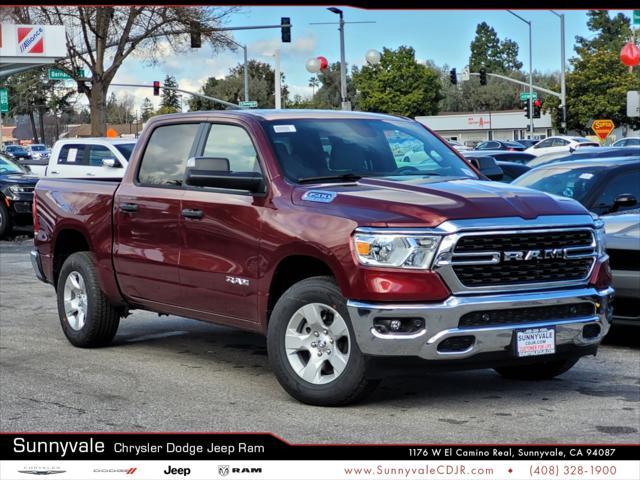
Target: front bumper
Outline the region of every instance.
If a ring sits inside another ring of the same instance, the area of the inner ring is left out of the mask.
[[[611,318],[611,303],[613,296],[613,288],[598,291],[593,288],[576,288],[549,292],[523,293],[475,296],[452,296],[442,303],[426,304],[375,304],[349,300],[348,307],[359,348],[365,354],[374,356],[417,357],[428,360],[445,361],[470,358],[476,355],[499,353],[513,356],[513,344],[514,330],[545,327],[555,327],[556,349],[565,351],[575,346],[577,352],[583,347],[597,346],[609,330]],[[593,303],[594,315],[569,319],[536,321],[475,327],[459,327],[460,317],[471,312],[567,305],[585,302]],[[410,318],[423,318],[424,329],[412,334],[381,334],[374,327],[374,320],[381,318],[395,319]],[[474,340],[471,346],[458,351],[439,351],[439,345],[446,339],[460,336],[473,336]],[[583,328],[588,325],[598,326],[597,335],[585,335]]]

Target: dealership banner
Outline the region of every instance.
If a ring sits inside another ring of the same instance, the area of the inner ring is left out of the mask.
[[[489,479],[501,478],[510,479],[554,478],[573,479],[640,479],[640,464],[637,445],[403,445],[366,445],[290,444],[270,434],[163,433],[159,434],[124,433],[2,433],[0,437],[0,478],[7,480],[46,476],[57,479],[98,479],[137,478],[141,480],[167,478],[213,479],[217,478],[302,479],[458,479],[462,478]]]

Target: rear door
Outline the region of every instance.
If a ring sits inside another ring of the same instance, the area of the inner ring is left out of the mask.
[[[181,201],[184,193],[182,184],[187,160],[193,154],[200,123],[185,123],[183,124],[160,125],[153,130],[141,158],[133,183],[122,184],[117,190],[114,201],[114,217],[116,232],[114,248],[114,262],[120,285],[125,295],[145,304],[180,305],[184,303],[181,294],[178,266],[181,248],[179,229],[181,221]]]
[[[53,158],[47,171],[47,176],[62,178],[66,178],[81,177],[85,168],[88,166],[88,159],[86,149],[86,145],[82,144],[74,144],[71,143],[61,146],[60,151],[57,158]]]
[[[186,186],[182,206],[182,250],[180,258],[180,274],[182,285],[182,300],[188,308],[194,309],[208,314],[252,322],[257,322],[257,313],[259,261],[259,243],[261,228],[261,211],[264,205],[265,196],[251,194],[247,191]],[[210,123],[206,126],[198,153],[201,156],[229,159],[231,174],[263,175],[257,152],[248,130],[237,124]]]

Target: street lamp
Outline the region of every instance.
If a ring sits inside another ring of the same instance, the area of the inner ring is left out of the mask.
[[[339,15],[340,48],[340,70],[341,92],[341,102],[342,110],[351,110],[351,105],[347,98],[346,71],[345,53],[344,36],[344,24],[343,11],[335,7],[329,7],[328,10],[335,14]]]
[[[560,32],[561,42],[561,95],[562,119],[561,126],[562,130],[566,131],[567,121],[567,117],[566,113],[567,109],[566,104],[566,91],[565,74],[566,70],[565,57],[565,14],[559,14],[551,9],[550,12],[560,18],[561,26]]]
[[[532,26],[531,21],[526,20],[511,10],[506,10],[508,12],[516,17],[528,25],[529,31],[529,100],[529,111],[533,113],[533,94],[532,71]],[[534,128],[534,122],[533,115],[530,115],[530,134],[533,138]]]
[[[232,43],[243,49],[244,57],[244,66],[243,70],[244,84],[244,101],[249,101],[248,74],[247,46],[239,43],[231,39],[227,39]]]

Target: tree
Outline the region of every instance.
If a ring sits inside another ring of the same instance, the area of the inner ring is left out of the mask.
[[[225,33],[217,30],[236,8],[145,6],[105,6],[101,7],[73,6],[59,7],[55,6],[13,7],[9,11],[15,23],[65,25],[67,33],[67,58],[59,62],[57,66],[77,80],[77,68],[84,67],[92,81],[90,85],[81,85],[81,89],[90,101],[92,136],[105,136],[107,115],[106,106],[108,89],[114,77],[126,58],[134,52],[151,63],[166,53],[165,45],[174,51],[184,51],[188,47],[191,28],[195,25],[201,32],[203,39],[215,49],[233,47]]]
[[[169,90],[162,88],[160,108],[163,113],[174,113],[182,111],[179,98],[178,93],[174,90]],[[177,88],[178,84],[174,76],[166,75],[163,85],[165,87],[173,88]]]
[[[141,109],[141,117],[143,121],[144,122],[145,122],[154,115],[154,110],[153,105],[149,98],[145,98],[142,104]]]
[[[318,73],[317,77],[320,83],[320,87],[315,93],[312,99],[313,108],[330,109],[337,109],[341,108],[341,91],[340,68],[340,63],[336,62],[328,65],[327,69]],[[356,89],[353,83],[352,75],[346,74],[347,91],[347,97],[352,101],[352,107],[356,107],[357,102],[356,93]]]
[[[364,67],[353,74],[354,83],[358,91],[358,108],[364,111],[375,111],[403,115],[413,117],[420,115],[436,115],[439,110],[439,103],[443,96],[441,92],[441,82],[438,72],[427,66],[416,62],[414,48],[402,46],[395,50],[384,48],[378,65]]]
[[[495,30],[485,22],[483,22],[477,25],[475,39],[471,42],[470,49],[471,53],[469,61],[470,72],[478,72],[483,65],[490,73],[506,73],[520,70],[522,63],[518,61],[518,47],[517,43],[509,39],[500,40]]]
[[[134,111],[134,97],[129,93],[124,93],[120,98],[113,92],[112,92],[107,102],[107,122],[110,124],[121,124],[132,123],[135,118]]]
[[[255,60],[249,60],[248,65],[249,94],[250,99],[258,102],[258,108],[275,108],[275,71],[269,64]],[[228,75],[220,80],[210,77],[200,91],[205,95],[236,104],[244,98],[244,64],[240,64],[230,69]],[[223,109],[228,108],[222,104],[195,97],[189,100],[189,106],[191,110]],[[288,98],[288,86],[284,83],[285,79],[281,74],[281,94],[284,105]]]
[[[580,36],[576,36],[576,42],[575,50],[580,56],[590,53],[594,53],[598,50],[604,49],[619,52],[625,42],[631,35],[630,19],[620,12],[615,17],[611,18],[607,10],[590,10],[587,14],[588,18],[587,25],[590,31],[597,32],[596,37],[588,38]]]
[[[315,94],[315,90],[319,85],[320,87],[320,83],[317,77],[315,76],[311,77],[310,77],[308,85],[309,86],[312,88],[312,98]]]

